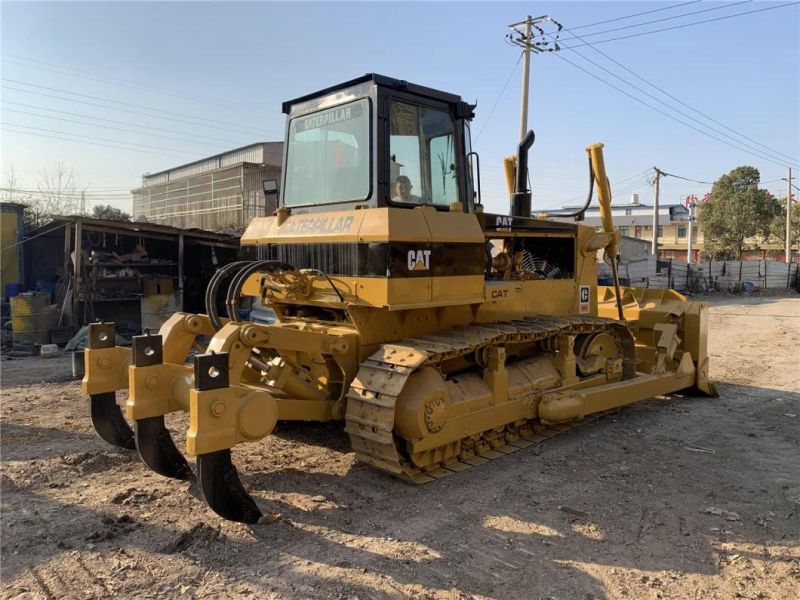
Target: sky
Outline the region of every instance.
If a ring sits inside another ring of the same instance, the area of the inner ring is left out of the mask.
[[[563,50],[531,55],[531,86],[528,125],[537,135],[530,157],[534,211],[583,202],[589,185],[585,146],[601,141],[616,203],[627,203],[635,192],[643,203],[652,202],[652,167],[682,177],[708,183],[741,164],[759,168],[764,188],[785,197],[787,166],[800,167],[800,5],[783,2],[729,2],[202,2],[96,2],[92,3],[4,2],[0,5],[2,87],[0,91],[0,186],[5,187],[12,168],[19,188],[35,190],[40,173],[64,165],[87,192],[87,209],[100,202],[131,210],[129,190],[139,186],[143,173],[155,172],[250,143],[282,140],[285,120],[280,103],[372,71],[451,92],[477,105],[472,142],[480,157],[484,203],[490,212],[508,212],[508,200],[502,173],[502,158],[515,153],[519,138],[521,74],[520,49],[507,42],[508,25],[532,16],[548,15],[565,26],[558,39]],[[669,176],[661,180],[661,203],[674,203],[691,193],[701,197],[711,186]],[[689,26],[692,22],[759,10],[755,13]],[[670,27],[674,29],[645,35],[639,33]]]

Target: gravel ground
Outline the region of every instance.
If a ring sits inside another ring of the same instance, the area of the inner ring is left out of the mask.
[[[581,598],[800,598],[800,414],[800,296],[711,297],[710,340],[711,374],[723,393],[720,399],[678,397],[645,401],[532,448],[423,487],[410,487],[355,462],[341,425],[293,424],[262,442],[233,450],[243,480],[264,511],[281,514],[280,521],[251,527],[223,521],[205,507],[190,484],[166,480],[147,470],[134,454],[109,447],[93,434],[78,382],[70,381],[68,357],[2,361],[2,549],[1,598],[208,598]],[[179,440],[185,423],[173,417],[168,421]]]

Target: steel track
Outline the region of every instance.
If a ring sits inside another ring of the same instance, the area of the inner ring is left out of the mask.
[[[440,448],[461,441],[457,459],[447,459],[422,469],[413,464],[403,453],[403,440],[394,432],[396,403],[410,376],[422,366],[437,366],[447,360],[471,354],[490,345],[533,342],[550,339],[560,335],[611,332],[623,325],[612,319],[587,316],[542,317],[461,327],[428,336],[404,339],[392,344],[386,344],[362,364],[348,392],[345,428],[358,459],[378,469],[415,484],[426,483],[473,467],[542,442],[564,432],[593,421],[613,410],[588,416],[579,422],[546,426],[534,419],[506,424],[501,429],[493,428],[468,438],[451,440]]]

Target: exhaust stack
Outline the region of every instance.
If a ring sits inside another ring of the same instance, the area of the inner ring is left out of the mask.
[[[515,187],[511,199],[511,216],[530,217],[531,213],[531,191],[527,189],[528,156],[528,152],[535,140],[535,133],[530,129],[518,146],[515,183]]]

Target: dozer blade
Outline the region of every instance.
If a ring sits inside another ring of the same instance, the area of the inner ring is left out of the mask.
[[[237,471],[231,460],[231,453],[229,448],[209,453],[197,455],[197,478],[200,490],[206,502],[212,510],[225,519],[250,524],[257,523],[263,515],[253,499],[244,488]]]
[[[163,415],[136,420],[134,425],[135,433],[135,445],[142,462],[155,472],[166,477],[182,480],[189,480],[193,478],[193,473],[185,458],[177,448],[169,432],[165,427]]]
[[[135,449],[134,434],[124,417],[119,406],[116,401],[116,393],[112,391],[90,395],[91,419],[95,430],[102,439],[113,446],[131,450]]]

